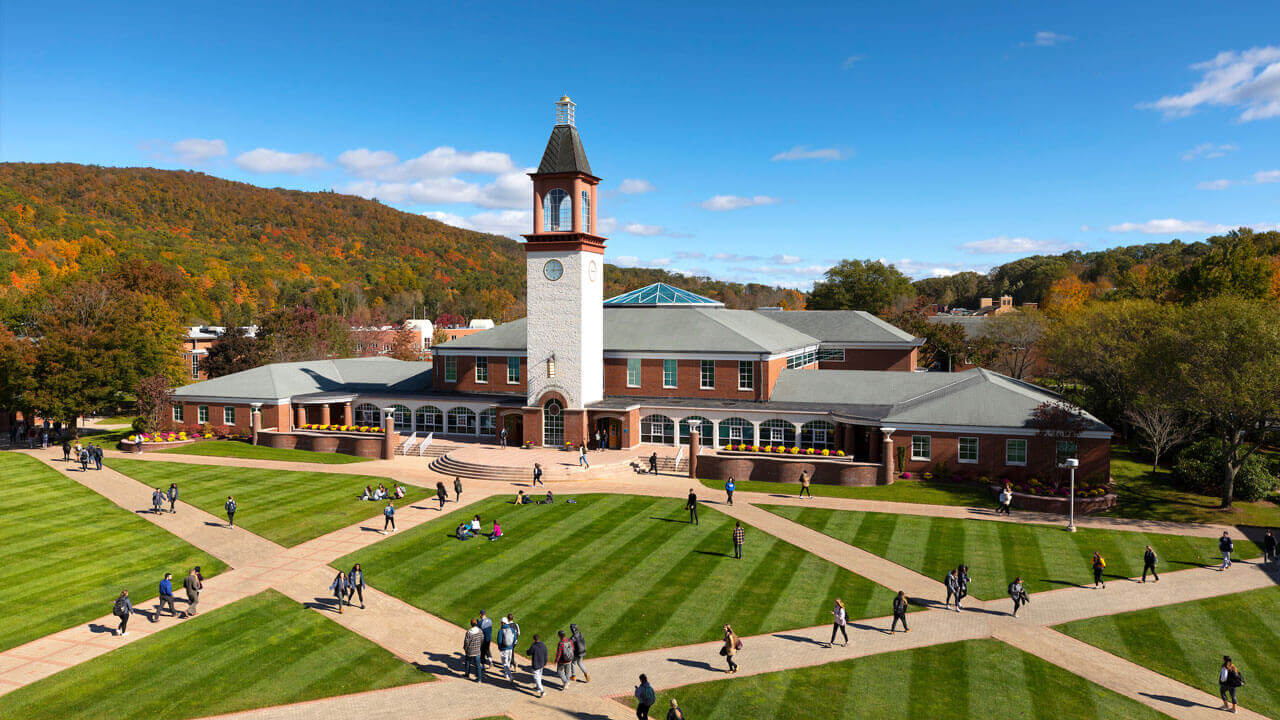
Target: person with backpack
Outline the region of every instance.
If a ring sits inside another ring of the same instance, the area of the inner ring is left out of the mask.
[[[363,591],[365,584],[361,563],[355,563],[347,576],[348,585],[347,594],[347,601],[349,606],[352,597],[357,594],[359,595],[360,607],[364,610],[363,595]]]
[[[453,484],[455,499],[455,503],[460,503],[461,495],[463,491],[463,485],[460,476],[455,476]]]
[[[224,505],[228,520],[228,527],[234,527],[234,516],[237,509],[237,505],[236,502],[232,496],[228,496],[226,503]]]
[[[542,682],[542,675],[548,660],[548,650],[538,634],[534,634],[532,643],[528,651],[533,679],[539,698],[545,696],[545,691]]]
[[[64,463],[70,462],[71,448],[70,442],[65,439],[62,443],[61,447],[63,451],[64,459]]]
[[[997,514],[1003,513],[1007,515],[1011,514],[1012,491],[1010,485],[1006,482],[999,495],[999,505],[995,512]]]
[[[199,600],[199,596],[203,586],[201,580],[196,573],[196,569],[192,568],[184,580],[183,585],[187,597],[188,603],[186,613],[189,617],[197,614],[197,608]]]
[[[545,486],[545,484],[542,480],[543,475],[543,471],[539,463],[535,463],[533,470],[533,480],[530,486],[533,487],[541,484]]]
[[[479,628],[477,619],[471,619],[470,626],[464,635],[463,652],[466,669],[466,677],[470,677],[471,672],[475,671],[477,683],[483,683],[483,677],[484,671],[481,659],[483,640],[483,633]]]
[[[175,599],[173,594],[172,581],[172,574],[167,571],[158,586],[158,597],[159,603],[154,617],[158,619],[160,613],[167,604],[171,617],[178,617],[178,613],[175,606]],[[186,617],[185,612],[181,617]]]
[[[967,590],[971,582],[967,565],[962,564],[957,567],[957,581],[958,589],[956,599],[956,606],[957,610],[961,607],[961,602],[967,595]]]
[[[129,618],[133,611],[133,608],[128,594],[128,590],[124,589],[113,604],[112,614],[119,619],[120,623],[118,629],[112,634],[123,637],[127,634],[127,626]]]
[[[1220,697],[1224,701],[1221,709],[1228,710],[1234,714],[1237,710],[1237,690],[1245,684],[1242,675],[1229,656],[1224,655],[1219,674]]]
[[[1015,577],[1015,580],[1008,585],[1007,592],[1013,603],[1012,617],[1017,617],[1020,608],[1029,602],[1029,597],[1025,590],[1021,577]]]
[[[1105,582],[1103,579],[1103,572],[1106,566],[1105,560],[1098,551],[1094,551],[1092,558],[1092,565],[1094,580],[1094,589],[1100,586],[1105,589]]]
[[[393,502],[389,501],[383,511],[384,519],[384,527],[380,534],[386,535],[388,525],[391,529],[391,533],[396,531],[395,520],[394,521],[395,512],[395,507]]]
[[[808,474],[806,471],[802,471],[799,478],[800,488],[800,492],[799,497],[803,497],[807,494],[810,499],[813,498]]]
[[[487,668],[492,665],[491,651],[493,632],[493,624],[491,619],[487,616],[486,611],[481,610],[479,614],[478,625],[481,631],[483,638],[481,649],[481,663]]]
[[[557,673],[562,681],[561,689],[562,691],[566,688],[570,678],[570,672],[572,669],[572,662],[574,658],[573,643],[563,630],[558,630],[558,636],[559,640],[557,646],[555,661],[557,665]]]
[[[656,451],[652,452],[648,460],[650,474],[658,474],[658,457]]]
[[[947,595],[944,607],[950,608],[954,597],[956,603],[955,611],[960,612],[959,601],[959,582],[956,573],[954,569],[948,572],[943,581],[946,589]]]
[[[570,668],[570,681],[576,680],[575,667],[582,672],[584,679],[583,683],[590,683],[590,678],[582,662],[585,655],[585,639],[579,629],[578,625],[570,623],[570,638],[572,645],[574,656]]]
[[[837,632],[842,635],[844,641],[842,646],[847,646],[848,642],[848,637],[846,628],[847,622],[847,614],[845,606],[840,598],[836,598],[834,602],[834,608],[832,612],[834,620],[831,637],[827,647],[834,647],[834,642]]]
[[[1277,558],[1277,540],[1272,531],[1267,529],[1264,536],[1263,549],[1264,549],[1263,558],[1263,562],[1267,562],[1274,563]]]
[[[176,483],[172,483],[168,489],[167,496],[170,506],[170,513],[176,513],[176,505],[179,495],[179,491]]]
[[[501,620],[501,625],[497,635],[497,642],[501,663],[505,678],[510,682],[513,678],[511,671],[513,661],[514,649],[518,641],[520,632],[518,624],[514,620],[511,613]]]
[[[1234,548],[1233,541],[1225,530],[1219,540],[1219,548],[1222,558],[1222,564],[1219,570],[1224,571],[1232,566],[1231,555]]]
[[[733,631],[730,624],[724,624],[724,643],[721,649],[720,654],[726,658],[728,666],[726,673],[736,673],[738,670],[738,665],[735,659],[735,656],[742,646],[741,640]]]
[[[1159,582],[1159,577],[1156,571],[1156,565],[1158,560],[1158,556],[1151,546],[1147,545],[1144,553],[1142,578],[1141,582],[1145,583],[1149,571],[1152,574],[1155,582]]]
[[[910,632],[906,618],[909,603],[904,591],[899,591],[893,601],[893,621],[891,627],[891,633],[895,633],[899,622],[901,622],[904,632]]]
[[[733,504],[733,494],[736,488],[736,485],[733,477],[730,477],[725,484],[724,488],[727,496],[727,502],[731,507]]]
[[[436,499],[438,500],[440,512],[443,510],[448,498],[448,493],[442,481],[438,481],[436,487]]]
[[[92,458],[95,464],[95,469],[101,472],[104,453],[102,446],[91,445],[92,451]]]
[[[335,578],[331,584],[330,589],[337,601],[338,613],[343,614],[344,605],[346,601],[346,594],[348,587],[348,580],[346,574],[339,570]]]
[[[642,673],[639,677],[640,683],[635,689],[634,696],[637,701],[637,706],[636,715],[639,720],[648,720],[649,716],[648,713],[653,704],[656,702],[656,693],[648,680],[646,675]]]
[[[676,699],[672,698],[670,701],[670,707],[665,720],[686,720],[680,708]]]

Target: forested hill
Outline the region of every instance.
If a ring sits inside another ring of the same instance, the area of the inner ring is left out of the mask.
[[[524,261],[519,244],[505,237],[464,230],[362,198],[334,193],[268,189],[188,171],[58,164],[0,163],[0,228],[5,238],[0,254],[0,319],[19,313],[45,289],[84,276],[111,273],[126,264],[167,289],[174,307],[188,323],[247,324],[273,308],[303,305],[350,317],[365,308],[394,321],[418,309],[433,318],[444,313],[509,320],[524,314]],[[609,291],[622,291],[660,278],[740,307],[803,302],[798,293],[762,286],[747,286],[655,271],[608,267]]]

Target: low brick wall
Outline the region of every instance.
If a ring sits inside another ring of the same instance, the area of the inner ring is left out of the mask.
[[[755,453],[720,453],[713,454],[700,454],[697,459],[697,473],[700,478],[725,481],[731,476],[737,481],[749,480],[773,482],[798,483],[801,472],[807,472],[811,481],[816,484],[851,486],[872,486],[877,484],[881,469],[878,464],[831,460],[826,460],[809,456],[798,457],[771,456]]]
[[[1043,496],[1014,492],[1011,505],[1013,509],[1068,515],[1070,511],[1069,506],[1069,498],[1063,497]],[[1075,503],[1075,513],[1083,515],[1094,514],[1107,511],[1116,506],[1118,497],[1114,492],[1102,496],[1082,498],[1077,496]],[[1001,489],[999,486],[990,486],[994,494],[998,498]]]
[[[297,449],[318,452],[339,453],[375,459],[382,458],[383,434],[297,431],[287,432],[264,430],[259,432],[259,445],[282,449]]]
[[[118,444],[121,451],[128,453],[139,453],[147,451],[152,451],[192,444],[198,441],[198,439],[178,440],[172,441],[139,443],[125,439],[119,441]]]

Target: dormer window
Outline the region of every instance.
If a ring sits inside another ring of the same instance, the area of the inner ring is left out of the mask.
[[[543,209],[544,222],[545,226],[544,231],[561,232],[567,232],[572,230],[572,204],[570,194],[562,189],[557,188],[551,190],[544,196]]]

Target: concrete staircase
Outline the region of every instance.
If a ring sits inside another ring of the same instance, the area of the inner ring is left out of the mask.
[[[432,460],[428,468],[437,473],[472,479],[514,482],[531,482],[533,473],[532,462],[527,466],[505,466],[474,463],[458,460],[445,452]],[[544,468],[543,481],[578,479],[587,471],[576,467],[553,466]]]

